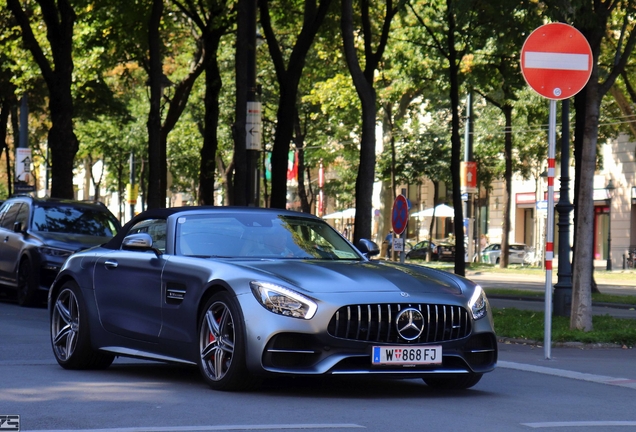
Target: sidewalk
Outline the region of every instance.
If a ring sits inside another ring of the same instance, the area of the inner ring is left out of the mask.
[[[630,349],[616,345],[595,345],[576,343],[552,344],[550,358],[546,358],[544,341],[520,341],[501,338],[499,345],[499,353],[498,368],[516,370],[627,388],[636,390],[636,349]],[[509,273],[500,271],[491,272],[481,271],[467,271],[466,277],[478,283],[485,288],[505,288],[545,292],[545,274],[518,274],[513,270]],[[636,273],[615,271],[608,275],[602,270],[594,275],[600,291],[609,294],[636,296]],[[488,294],[489,300],[493,308],[513,308],[545,312],[545,300],[543,296],[535,298],[526,298]],[[592,308],[595,315],[609,315],[620,318],[636,319],[636,305],[594,303]],[[557,282],[556,271],[554,274],[552,286]]]
[[[510,369],[543,374],[584,381],[629,388],[636,390],[636,369],[634,365],[636,361],[636,349],[602,348],[551,347],[550,359],[546,358],[543,346],[523,344],[499,343],[499,353],[498,368]]]
[[[618,274],[608,275],[595,275],[599,290],[604,294],[634,296],[634,304],[610,303],[593,302],[593,311],[594,315],[609,315],[621,318],[631,318],[636,319],[636,277],[633,273]],[[545,275],[537,274],[520,274],[513,271],[509,273],[499,272],[468,271],[466,277],[478,283],[488,291],[488,288],[498,289],[518,289],[526,291],[534,291],[544,293],[546,288]],[[510,295],[492,294],[487,294],[494,307],[515,307],[520,309],[542,311],[544,310],[545,297],[525,297]],[[553,288],[558,278],[554,277],[552,283]]]

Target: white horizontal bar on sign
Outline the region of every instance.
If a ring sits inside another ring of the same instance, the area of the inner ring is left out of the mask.
[[[542,52],[525,52],[525,68],[543,69],[574,70],[587,71],[589,68],[589,54],[583,54],[560,53]]]

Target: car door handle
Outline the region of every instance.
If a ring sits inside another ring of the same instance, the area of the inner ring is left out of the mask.
[[[115,268],[118,266],[118,262],[115,260],[107,260],[104,262],[104,266],[108,268]]]
[[[4,242],[6,242],[4,243],[8,242],[9,238],[9,236],[6,236],[3,241]]]

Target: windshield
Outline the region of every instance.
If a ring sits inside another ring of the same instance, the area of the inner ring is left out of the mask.
[[[189,256],[216,257],[242,257],[304,259],[357,260],[363,259],[351,245],[330,226],[323,221],[310,218],[254,213],[206,215],[197,215],[180,217],[177,224],[177,236],[176,240],[177,254]]]
[[[34,231],[73,234],[106,237],[113,237],[117,232],[117,221],[111,214],[105,211],[99,211],[94,209],[69,206],[35,206],[32,226]]]

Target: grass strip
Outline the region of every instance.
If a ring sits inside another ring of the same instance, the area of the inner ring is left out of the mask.
[[[623,345],[631,348],[636,345],[636,320],[615,318],[607,315],[592,317],[593,330],[589,332],[578,330],[570,330],[569,317],[553,316],[552,321],[551,338],[553,342],[578,342],[592,344],[598,344],[602,343]],[[544,341],[544,313],[540,312],[521,310],[514,308],[493,309],[494,326],[497,336],[516,339],[524,339],[536,341]]]
[[[544,298],[544,292],[536,290],[523,290],[499,288],[485,288],[486,294],[490,296],[491,295],[509,296],[519,298]],[[618,295],[599,293],[592,293],[592,302],[608,303],[612,303],[626,305],[633,305],[636,309],[636,296],[628,295]]]

